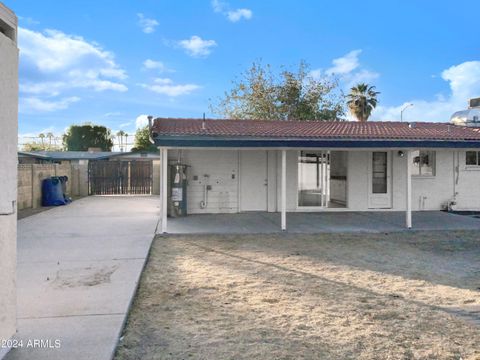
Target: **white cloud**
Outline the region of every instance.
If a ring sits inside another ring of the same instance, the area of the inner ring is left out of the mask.
[[[158,78],[154,79],[154,81],[156,84],[163,85],[169,85],[173,84],[173,81],[171,79],[167,78]]]
[[[321,69],[317,69],[310,71],[310,76],[315,79],[319,79],[322,76],[323,72]]]
[[[408,103],[413,103],[414,107],[409,107],[404,113],[404,121],[430,121],[434,122],[445,121],[449,121],[450,117],[454,112],[467,108],[467,102],[469,98],[479,96],[480,92],[480,61],[467,61],[444,70],[441,74],[442,79],[448,82],[450,90],[448,95],[439,94],[433,100],[417,99],[412,99],[401,104],[390,106],[379,106],[372,115],[372,120],[382,120],[386,121],[391,120],[400,121],[400,112],[403,106]]]
[[[129,126],[132,125],[133,122],[131,121],[127,121],[129,122],[121,123],[119,126],[119,128],[124,128]]]
[[[344,87],[349,88],[359,83],[363,82],[370,83],[379,77],[379,73],[362,68],[361,64],[359,60],[359,56],[362,52],[362,50],[359,49],[353,50],[343,56],[332,60],[332,66],[325,70],[319,69],[312,70],[309,75],[318,80],[322,75],[331,76],[337,76],[340,80]]]
[[[142,87],[159,94],[165,95],[169,97],[175,97],[189,94],[194,91],[200,88],[200,86],[195,84],[175,84],[171,79],[165,78],[155,78],[152,84],[138,84]]]
[[[227,4],[218,0],[212,0],[211,4],[214,11],[214,12],[219,13],[224,11],[224,10],[227,6]]]
[[[135,122],[137,130],[139,128],[146,127],[144,126],[148,125],[148,115],[140,115],[136,118]]]
[[[480,96],[480,61],[468,61],[452,67],[443,71],[441,75],[444,80],[450,82],[450,87],[452,92],[452,96],[459,100],[467,101],[469,97]]]
[[[127,77],[125,71],[116,64],[112,53],[104,50],[96,43],[89,43],[81,37],[73,35],[68,35],[56,30],[45,30],[44,34],[23,28],[19,28],[19,42],[22,58],[22,62],[32,67],[45,74],[55,74],[59,72],[83,72],[87,66],[88,78],[99,77],[101,76],[119,79],[124,79]]]
[[[450,91],[447,95],[443,94],[438,94],[431,100],[413,98],[399,104],[391,106],[386,106],[381,103],[373,112],[370,120],[395,121],[400,120],[400,113],[403,107],[409,103],[413,103],[414,107],[409,107],[404,113],[404,121],[430,121],[434,122],[443,121],[448,121],[451,115],[456,111],[466,108],[468,99],[480,95],[480,61],[468,61],[457,65],[452,66],[441,73],[441,78],[449,84]],[[338,76],[343,86],[349,88],[361,82],[370,84],[379,77],[379,73],[363,68],[359,58],[362,50],[352,50],[344,56],[332,60],[332,66],[326,70],[318,69],[313,70],[310,74],[313,78],[318,78],[323,75],[334,75]]]
[[[156,61],[151,59],[148,59],[143,62],[143,68],[147,70],[156,70],[161,73],[164,72],[174,72],[174,70],[167,68],[165,64],[164,63],[160,61]]]
[[[350,73],[354,70],[358,68],[360,64],[358,58],[362,51],[363,50],[353,50],[341,57],[337,58],[332,61],[333,66],[326,70],[326,74],[332,74],[341,75]]]
[[[125,91],[127,86],[115,81],[126,79],[126,72],[116,64],[112,53],[105,51],[96,44],[86,42],[83,38],[65,34],[55,30],[46,30],[44,34],[19,27],[19,42],[21,58],[20,78],[22,91],[36,94],[57,92],[61,89],[79,87],[88,87],[98,91],[109,89],[120,91]]]
[[[81,99],[77,97],[70,97],[64,98],[57,100],[46,100],[35,97],[27,97],[21,99],[20,104],[20,110],[22,113],[45,112],[49,112],[66,109],[73,103],[77,102]]]
[[[242,8],[231,10],[229,4],[225,2],[218,0],[212,0],[211,4],[214,12],[218,13],[222,13],[229,21],[233,22],[237,22],[242,19],[248,20],[252,18],[253,14],[252,10],[246,8]]]
[[[81,37],[67,34],[56,30],[46,30],[42,33],[23,28],[19,28],[20,66],[19,75],[21,96],[29,96],[34,95],[37,100],[42,96],[46,97],[60,96],[63,92],[74,89],[86,88],[96,91],[102,91],[109,90],[122,92],[127,91],[127,86],[121,81],[127,78],[126,72],[115,61],[114,54],[105,50],[95,43],[87,41]],[[61,103],[60,99],[43,99],[45,103]],[[49,110],[49,106],[38,106],[39,109],[44,108]]]
[[[227,18],[232,22],[237,22],[243,18],[247,20],[252,18],[252,12],[250,9],[240,8],[242,9],[237,9],[233,11],[228,11],[227,14]]]
[[[109,112],[107,113],[106,113],[102,116],[107,117],[116,117],[122,115],[122,112]]]
[[[30,17],[18,16],[18,18],[19,22],[24,23],[27,25],[32,25],[30,26],[38,25],[40,22]]]
[[[204,40],[200,37],[195,35],[188,39],[182,40],[178,42],[178,45],[184,49],[189,56],[196,57],[204,57],[208,56],[211,52],[211,48],[217,46],[217,43],[213,40]]]
[[[372,84],[372,82],[380,76],[380,74],[376,72],[364,69],[362,69],[357,72],[346,74],[342,77],[342,79],[345,83],[348,88],[350,88],[360,83],[363,83]]]
[[[157,20],[149,18],[146,18],[143,13],[139,13],[137,14],[138,20],[138,24],[141,28],[144,33],[149,34],[154,32],[159,24]]]

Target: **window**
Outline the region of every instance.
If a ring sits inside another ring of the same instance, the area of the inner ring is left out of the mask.
[[[469,166],[480,166],[480,152],[474,151],[466,151],[466,165]]]
[[[387,152],[372,152],[372,194],[387,194],[387,176],[388,168],[387,164],[388,158]]]
[[[413,152],[413,161],[412,176],[435,176],[435,151],[428,151],[418,150]]]

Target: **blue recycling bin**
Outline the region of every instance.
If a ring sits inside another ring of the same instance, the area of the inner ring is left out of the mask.
[[[42,185],[42,206],[52,206],[67,205],[68,201],[64,193],[62,184],[67,180],[62,179],[58,177],[51,177],[43,180]]]

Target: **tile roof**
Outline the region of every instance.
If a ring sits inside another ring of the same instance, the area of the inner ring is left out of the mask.
[[[398,122],[381,122],[373,121],[362,123],[358,122],[338,121],[329,122],[319,121],[287,121],[206,119],[204,128],[202,128],[203,119],[156,118],[151,129],[153,139],[159,136],[231,137],[263,138],[278,139],[294,138],[309,139],[330,139],[395,140],[443,140],[458,141],[469,140],[480,141],[480,128],[465,127],[446,123],[436,123],[418,122],[414,123]]]

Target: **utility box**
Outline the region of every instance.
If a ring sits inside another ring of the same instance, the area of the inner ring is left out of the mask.
[[[170,182],[169,211],[169,216],[174,217],[186,216],[187,214],[187,165],[177,163],[177,164],[170,165]]]

